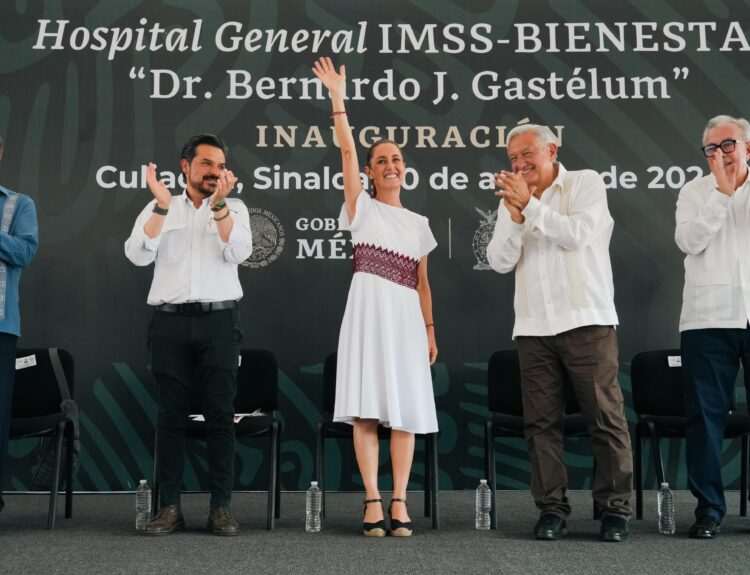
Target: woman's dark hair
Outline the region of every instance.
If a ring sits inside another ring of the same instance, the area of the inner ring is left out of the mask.
[[[374,155],[375,149],[379,146],[385,144],[391,144],[397,147],[400,153],[402,148],[394,141],[389,139],[382,138],[372,143],[368,150],[366,161],[366,165],[369,166]],[[372,188],[372,192],[371,196],[375,198],[377,193],[376,186],[373,180],[371,183]]]
[[[225,158],[228,154],[228,148],[221,138],[213,134],[204,133],[206,134],[200,134],[190,137],[184,145],[181,152],[181,159],[187,160],[188,163],[192,162],[196,155],[196,150],[198,146],[204,144],[221,149],[225,156]]]

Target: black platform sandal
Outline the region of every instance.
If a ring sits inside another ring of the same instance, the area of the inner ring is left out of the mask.
[[[363,532],[365,537],[384,537],[386,534],[386,527],[385,520],[383,519],[373,523],[363,522]],[[382,503],[382,499],[366,499],[364,503],[363,516],[365,516],[367,505],[371,503]]]
[[[412,522],[402,522],[393,518],[391,514],[391,510],[393,502],[400,502],[407,506],[407,502],[406,499],[396,498],[392,498],[388,511],[390,522],[390,528],[389,535],[397,537],[409,537],[413,534]]]

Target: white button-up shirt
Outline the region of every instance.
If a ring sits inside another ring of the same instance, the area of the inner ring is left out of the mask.
[[[679,327],[680,331],[709,328],[745,328],[750,318],[750,178],[730,196],[718,192],[713,173],[686,183],[679,193],[676,210],[676,227],[675,240],[680,249],[687,254],[684,261],[685,277],[682,308]]]
[[[515,270],[515,321],[513,336],[550,336],[588,325],[617,325],[618,319],[614,304],[614,291],[609,251],[609,245],[614,223],[608,209],[605,185],[600,175],[592,170],[566,171],[562,164],[558,164],[558,176],[539,198],[532,197],[522,213],[526,220],[522,224],[514,223],[501,199],[493,237],[487,248],[487,258],[492,268],[502,274]]]
[[[197,209],[184,191],[181,196],[176,196],[172,200],[160,234],[154,238],[149,238],[144,231],[144,225],[152,215],[155,200],[148,204],[137,218],[131,235],[125,243],[125,253],[129,260],[138,266],[146,266],[155,261],[154,275],[147,301],[151,306],[166,303],[206,302],[240,299],[243,294],[237,271],[238,265],[250,256],[252,249],[252,242],[248,210],[241,200],[227,197],[226,201],[234,221],[227,243],[222,242],[207,197]]]

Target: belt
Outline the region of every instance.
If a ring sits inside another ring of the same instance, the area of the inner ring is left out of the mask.
[[[238,308],[240,303],[236,300],[223,300],[225,301],[207,302],[189,302],[177,304],[167,303],[155,306],[156,311],[170,313],[178,313],[184,315],[196,315],[208,313],[214,311],[218,311]]]

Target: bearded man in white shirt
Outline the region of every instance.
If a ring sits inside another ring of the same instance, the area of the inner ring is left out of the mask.
[[[721,473],[723,436],[729,410],[733,404],[735,382],[741,360],[744,367],[745,388],[750,392],[750,227],[750,190],[748,163],[750,156],[750,123],[744,119],[721,115],[710,119],[704,131],[702,151],[706,157],[711,174],[689,182],[680,190],[676,211],[676,243],[685,254],[685,280],[680,325],[686,419],[686,457],[689,487],[697,499],[696,520],[689,530],[690,537],[704,539],[715,538],[726,510]]]
[[[623,397],[618,382],[618,342],[614,327],[618,321],[613,299],[614,294],[609,248],[613,222],[608,210],[605,185],[600,175],[592,170],[568,171],[557,160],[557,141],[549,127],[530,124],[515,127],[507,136],[507,150],[512,170],[496,174],[497,196],[501,197],[494,234],[486,253],[492,269],[505,274],[515,269],[515,321],[513,336],[518,345],[521,371],[525,435],[532,467],[531,490],[541,517],[533,529],[536,539],[555,540],[567,534],[566,520],[571,510],[566,494],[567,474],[563,458],[563,418],[566,407],[566,380],[572,386],[591,435],[596,467],[592,496],[602,515],[600,540],[623,541],[629,537],[630,497],[632,486],[632,458],[628,427],[624,416]]]
[[[226,146],[218,136],[201,134],[189,139],[181,151],[181,167],[187,186],[181,195],[173,197],[163,181],[157,180],[155,164],[148,164],[147,183],[154,198],[139,215],[125,247],[126,256],[138,267],[155,263],[153,282],[146,302],[155,309],[149,330],[152,370],[159,387],[159,412],[157,425],[158,477],[161,495],[160,510],[143,531],[148,535],[164,535],[185,528],[180,501],[185,444],[185,427],[188,420],[192,395],[200,398],[207,426],[207,444],[211,495],[208,529],[218,535],[237,535],[240,529],[229,508],[234,478],[234,402],[242,332],[238,302],[243,293],[237,273],[238,265],[250,255],[252,247],[248,210],[241,200],[227,197],[238,179],[226,167]]]

